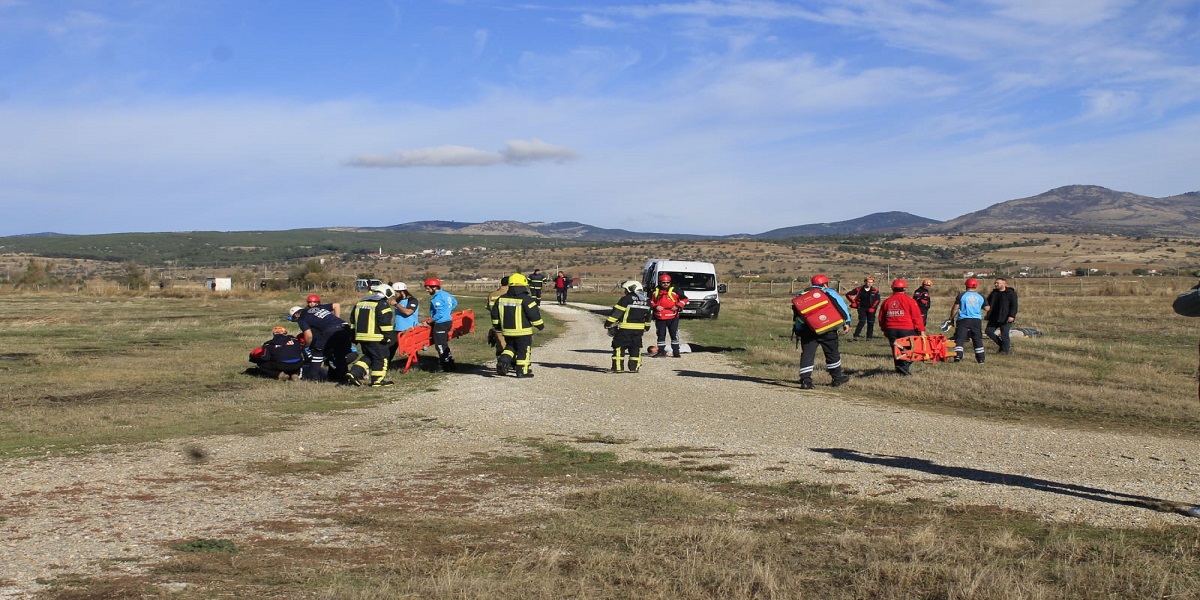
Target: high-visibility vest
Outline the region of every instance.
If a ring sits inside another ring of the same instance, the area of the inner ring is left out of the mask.
[[[633,330],[647,330],[650,326],[651,314],[648,300],[644,294],[626,294],[621,300],[629,299],[626,305],[622,305],[620,300],[615,305],[606,320],[609,323],[615,323],[618,329]]]
[[[355,341],[368,342],[380,342],[385,340],[384,332],[391,332],[394,328],[393,321],[394,311],[385,299],[374,299],[369,297],[361,300],[355,305],[350,317],[350,323],[354,332]]]
[[[534,327],[544,324],[537,309],[537,303],[531,296],[524,295],[520,296],[503,296],[498,298],[491,311],[493,328],[500,329],[504,336],[527,336],[532,335]]]

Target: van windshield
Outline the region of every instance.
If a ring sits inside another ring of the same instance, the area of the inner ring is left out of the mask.
[[[711,273],[681,272],[664,272],[671,277],[672,284],[676,287],[684,291],[712,291],[716,289],[716,282],[715,275]]]

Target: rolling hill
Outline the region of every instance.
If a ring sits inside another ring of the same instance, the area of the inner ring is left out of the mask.
[[[1157,236],[1166,235],[1200,236],[1200,191],[1162,198],[1154,198],[1092,185],[1072,185],[1054,189],[1032,197],[1005,201],[930,227],[926,231],[945,233],[978,232],[1101,233],[1114,233]]]
[[[833,235],[880,233],[891,233],[918,230],[930,225],[940,224],[939,221],[918,216],[905,212],[893,211],[873,214],[846,221],[795,226],[772,230],[749,237],[757,239],[773,239]]]

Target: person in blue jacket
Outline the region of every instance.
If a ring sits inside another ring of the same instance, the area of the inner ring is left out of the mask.
[[[955,355],[954,362],[961,362],[965,354],[963,344],[968,338],[972,339],[976,359],[978,363],[985,363],[985,352],[982,329],[982,315],[986,300],[983,296],[976,291],[979,285],[978,279],[968,278],[964,284],[966,289],[956,297],[950,312],[950,320],[956,327],[954,339],[955,343]]]
[[[439,356],[439,365],[443,371],[452,372],[456,368],[449,344],[450,334],[453,323],[452,313],[459,303],[455,297],[442,289],[440,280],[436,278],[427,278],[424,283],[426,291],[431,295],[430,304],[430,316],[429,321],[432,331],[432,339]]]

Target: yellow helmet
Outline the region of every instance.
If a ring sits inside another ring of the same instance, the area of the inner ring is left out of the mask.
[[[514,273],[508,277],[508,286],[528,286],[528,280],[526,276],[520,273]]]

